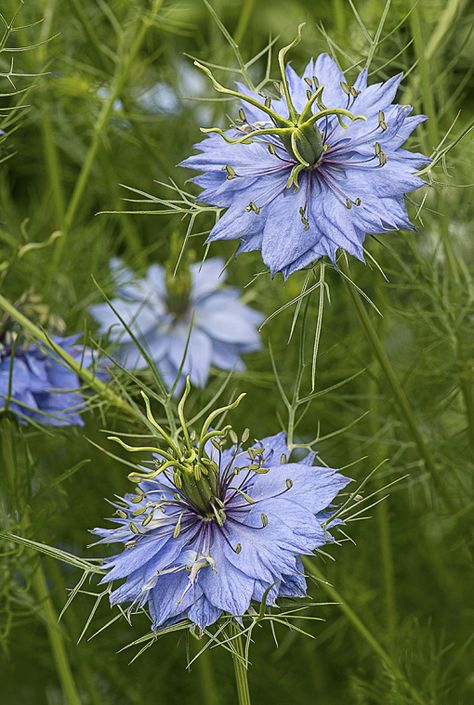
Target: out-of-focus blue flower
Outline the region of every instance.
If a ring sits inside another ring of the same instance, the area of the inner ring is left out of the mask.
[[[197,481],[185,471],[178,475],[176,466],[152,473],[138,485],[137,495],[128,495],[117,505],[114,529],[94,529],[100,543],[127,544],[125,551],[105,560],[106,573],[103,583],[124,579],[123,583],[111,593],[111,604],[131,603],[132,607],[148,605],[154,629],[187,618],[203,629],[212,624],[225,612],[238,618],[245,615],[252,601],[273,605],[278,597],[304,597],[307,589],[300,557],[333,540],[324,524],[329,505],[349,480],[333,469],[312,466],[315,454],[311,453],[297,463],[287,463],[289,455],[284,432],[264,439],[247,451],[235,448],[224,450],[207,443],[206,452],[198,462],[209,471]]]
[[[207,87],[205,79],[201,73],[184,61],[177,61],[175,67],[178,86],[176,89],[165,81],[159,81],[147,88],[138,95],[138,101],[143,109],[153,114],[178,115],[186,109],[190,109],[194,112],[196,120],[202,123],[208,124],[212,115],[212,109],[198,100],[207,95]]]
[[[199,197],[201,201],[227,210],[210,232],[209,241],[241,239],[239,252],[261,250],[263,259],[273,275],[281,270],[285,277],[326,255],[334,263],[337,249],[341,248],[362,261],[365,235],[413,228],[406,211],[404,195],[425,184],[415,171],[430,162],[424,155],[407,151],[402,146],[416,126],[426,119],[423,115],[411,116],[411,106],[392,103],[403,75],[398,75],[384,82],[367,86],[367,69],[361,72],[353,86],[349,86],[337,64],[326,53],[308,63],[301,78],[288,64],[282,75],[282,97],[274,98],[251,92],[242,85],[232,95],[241,97],[240,117],[226,133],[216,128],[202,131],[213,133],[194,147],[201,152],[184,160],[183,166],[202,172],[194,181],[203,189]],[[212,79],[216,88],[224,93],[229,91]]]
[[[219,257],[201,263],[191,264],[184,285],[179,271],[176,280],[166,275],[164,267],[156,264],[150,266],[144,279],[134,279],[132,271],[124,269],[120,260],[111,260],[111,269],[117,285],[116,296],[112,301],[113,306],[154,362],[165,384],[171,387],[184,360],[178,391],[182,388],[185,377],[189,375],[194,386],[202,387],[206,384],[211,365],[227,370],[244,368],[240,355],[260,349],[260,339],[256,328],[264,319],[260,313],[240,302],[238,289],[221,286],[225,280],[224,263]],[[128,332],[123,328],[109,304],[97,304],[89,309],[98,322],[102,333],[108,333],[110,340],[115,344],[114,351],[117,360],[129,369],[145,369],[147,363]]]
[[[55,426],[84,425],[80,414],[85,408],[84,400],[79,391],[81,384],[79,377],[53,352],[47,351],[36,343],[20,341],[17,345],[4,341],[0,341],[0,412],[7,409],[18,416],[20,423],[26,423],[28,419],[47,425]],[[66,338],[52,337],[53,341],[84,366],[89,367],[92,361],[90,351],[75,344],[80,336],[75,335]]]

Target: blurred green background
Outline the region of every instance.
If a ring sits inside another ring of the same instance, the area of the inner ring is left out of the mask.
[[[414,411],[415,429],[401,412],[399,395],[390,384],[341,277],[332,269],[327,275],[332,300],[325,308],[317,371],[317,391],[324,392],[313,401],[297,430],[302,439],[321,435],[317,450],[333,468],[354,464],[347,473],[359,481],[385,459],[365,490],[367,494],[399,478],[385,501],[345,528],[354,541],[329,549],[335,560],[318,558],[317,568],[334,589],[313,583],[310,590],[317,601],[339,603],[310,609],[325,621],[301,623],[315,639],[281,629],[276,646],[269,628],[255,631],[250,679],[254,703],[389,705],[467,705],[474,702],[472,568],[469,547],[473,502],[474,390],[472,365],[474,312],[472,168],[474,149],[469,127],[473,118],[474,73],[473,8],[464,0],[316,1],[281,0],[213,0],[212,5],[247,62],[275,38],[277,48],[293,40],[299,23],[306,22],[301,44],[291,53],[292,66],[300,71],[310,57],[329,50],[352,79],[370,57],[370,81],[377,82],[403,70],[407,75],[397,98],[431,117],[412,137],[410,147],[441,157],[431,176],[431,186],[409,197],[418,232],[387,234],[366,243],[387,277],[373,264],[351,263],[351,277],[384,314],[363,305]],[[235,54],[202,1],[30,0],[19,9],[17,0],[3,0],[0,52],[0,158],[0,289],[11,302],[31,287],[68,331],[95,331],[86,308],[101,298],[90,275],[110,291],[108,260],[115,253],[142,274],[150,262],[167,260],[171,233],[184,234],[187,223],[175,215],[97,214],[103,211],[159,209],[156,203],[126,204],[126,185],[160,198],[174,197],[163,184],[171,178],[182,188],[190,174],[176,167],[200,138],[199,127],[222,124],[235,107],[215,99],[206,79],[193,69],[191,56],[236,69]],[[108,512],[104,498],[127,491],[126,470],[88,442],[104,443],[103,428],[125,428],[123,420],[98,403],[83,429],[16,429],[15,457],[19,471],[15,491],[5,499],[2,514],[8,529],[80,555],[101,555],[97,548],[88,553],[89,529],[102,523]],[[76,642],[95,600],[81,594],[66,612],[60,626],[76,686],[84,705],[235,703],[231,663],[228,653],[216,648],[186,672],[187,657],[199,648],[198,642],[181,635],[164,637],[129,667],[130,652],[118,650],[148,629],[146,619],[116,622],[91,641]],[[66,704],[45,625],[62,608],[80,572],[41,558],[48,583],[42,597],[31,588],[39,557],[6,542],[0,555],[0,658],[2,705],[57,705]],[[270,342],[283,387],[291,394],[298,365],[298,335],[287,345],[294,305],[271,320],[263,330],[264,350],[246,358],[247,372],[235,376],[229,386],[249,394],[233,418],[238,430],[248,426],[256,437],[277,432],[288,423],[267,352]],[[243,293],[247,302],[269,315],[299,294],[305,275],[299,272],[286,282],[261,275]],[[233,260],[228,279],[242,289],[264,269],[258,252]],[[305,345],[310,359],[319,299],[316,295],[307,312]],[[202,217],[190,245],[199,258],[210,221]],[[210,399],[224,377],[217,370],[208,389],[194,395],[195,408]],[[91,621],[90,635],[114,615],[102,603]],[[249,69],[258,81],[265,75],[266,54]],[[214,245],[210,253],[230,257],[235,243]],[[217,70],[217,75],[229,83],[235,76]],[[309,393],[310,369],[305,369],[305,385]]]

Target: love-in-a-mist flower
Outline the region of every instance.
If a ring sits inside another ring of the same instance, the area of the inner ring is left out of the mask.
[[[132,332],[153,361],[166,385],[171,387],[182,365],[182,373],[176,390],[182,389],[185,377],[189,375],[194,386],[202,387],[206,384],[211,366],[226,370],[243,370],[241,354],[260,349],[260,339],[257,328],[264,318],[260,313],[239,301],[239,290],[223,285],[225,280],[224,263],[220,258],[212,258],[202,263],[182,264],[174,277],[172,267],[165,268],[157,264],[150,265],[145,278],[137,278],[117,259],[111,260],[111,269],[117,285],[116,295],[110,303],[130,329],[126,331],[108,303],[91,306],[91,313],[98,322],[102,333],[107,333],[113,345],[113,355],[128,369],[143,370],[148,363],[133,340]]]
[[[194,146],[200,153],[186,159],[182,164],[203,173],[192,180],[203,189],[198,200],[227,210],[210,232],[209,241],[241,239],[239,252],[259,250],[271,273],[282,272],[286,276],[326,255],[334,263],[338,247],[363,261],[363,244],[366,235],[413,228],[406,211],[404,196],[425,183],[415,172],[430,162],[424,155],[404,150],[402,146],[416,126],[427,118],[421,115],[411,116],[411,106],[392,103],[403,75],[394,76],[384,83],[367,84],[368,72],[364,68],[351,87],[335,62],[326,53],[309,62],[301,77],[285,61],[285,54],[296,42],[280,50],[281,94],[278,98],[254,92],[239,83],[236,90],[229,90],[216,81],[209,69],[197,64],[211,79],[217,91],[241,100],[238,117],[227,132],[217,128],[203,129],[209,136]]]
[[[84,425],[81,415],[85,408],[84,398],[80,392],[81,382],[77,374],[70,369],[58,356],[35,342],[25,339],[24,335],[13,330],[7,319],[0,326],[0,412],[7,410],[17,416],[20,423],[27,423],[29,419],[50,426]],[[92,363],[91,351],[80,345],[76,345],[80,335],[65,337],[51,336],[52,341],[85,367],[89,367]]]
[[[123,580],[110,594],[111,604],[129,603],[131,609],[148,606],[154,630],[186,618],[202,629],[216,622],[223,613],[239,618],[246,614],[253,601],[274,605],[278,597],[303,598],[307,590],[301,557],[332,540],[328,530],[328,508],[337,494],[350,480],[331,468],[313,466],[314,452],[295,463],[288,462],[289,454],[284,433],[265,438],[244,449],[248,432],[230,448],[224,448],[222,442],[230,430],[213,431],[209,428],[219,413],[223,413],[238,404],[233,404],[213,412],[204,424],[199,438],[188,433],[184,424],[181,441],[164,435],[165,447],[157,450],[148,470],[142,468],[129,476],[137,483],[137,493],[127,495],[116,505],[115,528],[94,530],[101,543],[116,543],[126,545],[121,553],[105,560],[106,573],[102,583]],[[136,450],[116,439],[129,450]],[[156,425],[149,410],[149,420]]]

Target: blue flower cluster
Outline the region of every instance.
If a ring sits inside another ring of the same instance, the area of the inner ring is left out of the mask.
[[[20,424],[31,420],[50,426],[84,425],[80,414],[85,408],[83,397],[79,391],[81,384],[79,377],[53,352],[47,351],[36,343],[20,341],[16,344],[4,340],[0,345],[0,412],[7,409],[18,417]],[[80,336],[75,335],[66,338],[52,337],[53,342],[62,348],[77,361],[87,367],[91,364],[91,352],[81,346],[75,345]]]
[[[192,180],[202,188],[200,200],[225,211],[210,232],[209,241],[241,238],[240,252],[259,250],[272,275],[282,272],[285,277],[326,255],[334,264],[339,247],[363,261],[365,235],[412,228],[403,197],[425,183],[416,172],[430,160],[401,147],[424,116],[411,116],[412,108],[393,103],[401,75],[369,87],[364,69],[351,87],[334,61],[324,54],[309,62],[301,76],[282,60],[289,46],[280,52],[281,94],[278,98],[250,91],[239,83],[234,91],[219,84],[208,68],[201,66],[218,91],[241,101],[238,117],[227,132],[217,127],[203,130],[208,136],[195,147],[200,151],[182,164],[202,173]],[[115,528],[93,530],[101,543],[122,543],[126,550],[105,560],[106,574],[102,582],[124,581],[110,593],[112,604],[130,603],[130,609],[148,606],[154,630],[187,618],[202,629],[216,622],[224,612],[240,621],[254,601],[273,605],[278,597],[300,597],[307,594],[301,557],[331,541],[328,507],[350,480],[332,469],[313,466],[314,454],[292,463],[283,433],[262,440],[246,450],[237,445],[227,450],[203,431],[197,447],[190,445],[190,435],[182,425],[186,448],[180,450],[169,436],[164,435],[172,450],[155,452],[151,467],[136,474],[137,492],[116,503]],[[137,280],[117,262],[111,262],[118,289],[112,305],[154,361],[167,385],[171,386],[182,365],[182,380],[189,374],[194,385],[205,386],[211,364],[224,369],[241,368],[241,354],[260,346],[256,328],[262,319],[260,314],[239,302],[236,289],[221,288],[223,261],[212,259],[192,267],[174,284],[160,265],[151,266],[145,278]],[[147,365],[128,332],[118,326],[114,311],[103,303],[90,309],[103,333],[108,332],[124,365],[140,369]],[[227,427],[216,435],[226,437]]]
[[[181,370],[177,393],[183,387],[185,377],[189,375],[193,386],[205,387],[211,365],[224,370],[243,370],[241,355],[259,349],[261,344],[257,328],[264,318],[260,313],[239,301],[239,292],[235,288],[221,286],[225,280],[224,263],[220,258],[213,258],[198,264],[190,264],[189,286],[176,294],[162,266],[155,264],[150,266],[145,277],[138,279],[117,259],[111,260],[111,268],[117,287],[116,296],[110,303],[129,328],[125,330],[111,307],[107,303],[94,305],[89,310],[99,324],[100,332],[108,335],[115,346],[115,356],[127,369],[142,370],[148,365],[130,334],[134,335],[155,364],[165,384],[170,388]]]
[[[416,126],[426,119],[423,115],[411,116],[412,107],[393,103],[402,75],[398,75],[383,83],[368,85],[368,70],[361,71],[353,86],[349,85],[336,63],[325,53],[310,61],[300,77],[288,64],[284,75],[283,96],[276,98],[255,93],[238,84],[239,92],[225,90],[217,84],[221,91],[241,98],[239,118],[227,132],[215,128],[203,131],[213,133],[195,146],[200,153],[186,159],[182,165],[203,173],[192,180],[202,188],[199,200],[226,210],[209,235],[209,241],[241,239],[239,252],[259,250],[272,275],[281,271],[285,277],[326,255],[334,263],[338,247],[359,259],[364,260],[363,246],[366,235],[413,228],[405,208],[404,195],[424,185],[416,171],[430,162],[423,154],[406,151],[402,146]]]
[[[306,584],[301,557],[333,539],[324,524],[327,519],[327,510],[334,498],[350,481],[334,469],[313,466],[314,454],[310,453],[298,463],[287,463],[289,454],[284,433],[262,439],[246,452],[236,447],[222,450],[207,442],[204,462],[215,471],[213,488],[203,500],[205,484],[201,484],[197,494],[187,487],[184,477],[180,482],[171,467],[158,474],[150,471],[150,479],[143,479],[138,486],[138,494],[125,496],[122,502],[116,504],[115,528],[93,530],[101,543],[126,544],[126,550],[104,561],[108,571],[102,582],[124,580],[111,594],[111,604],[131,603],[132,607],[148,606],[155,630],[186,618],[203,629],[212,624],[225,612],[239,619],[245,615],[252,601],[261,602],[265,594],[266,604],[273,605],[278,597],[302,597],[306,595]]]

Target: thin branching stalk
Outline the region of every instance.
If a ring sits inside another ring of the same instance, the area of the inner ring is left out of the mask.
[[[333,586],[329,584],[312,560],[308,558],[303,558],[303,563],[308,574],[314,578],[331,599],[338,605],[340,609],[374,652],[382,661],[386,667],[400,683],[411,696],[414,704],[421,705],[428,705],[427,701],[421,695],[409,682],[389,654],[383,647],[370,630],[347,602]]]
[[[117,69],[108,98],[104,105],[95,127],[94,134],[77,180],[66,211],[62,227],[62,238],[58,242],[51,264],[50,281],[55,276],[72,226],[92,169],[106,129],[113,112],[115,102],[121,93],[148,31],[154,23],[163,0],[154,0],[152,7],[141,19],[139,28],[129,50],[125,55],[124,60],[118,64]]]
[[[411,26],[415,49],[420,69],[421,90],[424,110],[429,117],[427,124],[427,130],[429,142],[429,151],[433,151],[440,141],[440,134],[433,89],[433,78],[431,71],[423,29],[424,18],[419,2],[414,7],[410,17]],[[449,233],[447,217],[443,207],[443,197],[438,187],[437,207],[440,211],[440,230],[443,248],[451,272],[455,281],[459,281],[458,268]]]
[[[452,511],[456,511],[453,501],[447,493],[441,478],[439,466],[433,457],[428,444],[420,428],[411,404],[398,379],[383,345],[355,287],[350,282],[349,270],[346,262],[341,261],[341,270],[345,275],[345,285],[353,303],[356,312],[370,346],[379,364],[390,389],[392,396],[401,418],[405,423],[423,461],[427,470],[430,474],[437,490],[444,500],[447,507]]]
[[[52,652],[58,676],[68,705],[81,705],[81,700],[69,661],[62,631],[58,623],[58,618],[50,595],[50,591],[40,561],[32,574],[32,586],[45,623]],[[1,431],[1,442],[3,461],[3,467],[6,474],[12,495],[15,495],[16,477],[16,468],[12,427],[10,420],[5,419],[0,423]],[[27,513],[22,509],[22,520],[25,524],[29,523]]]

